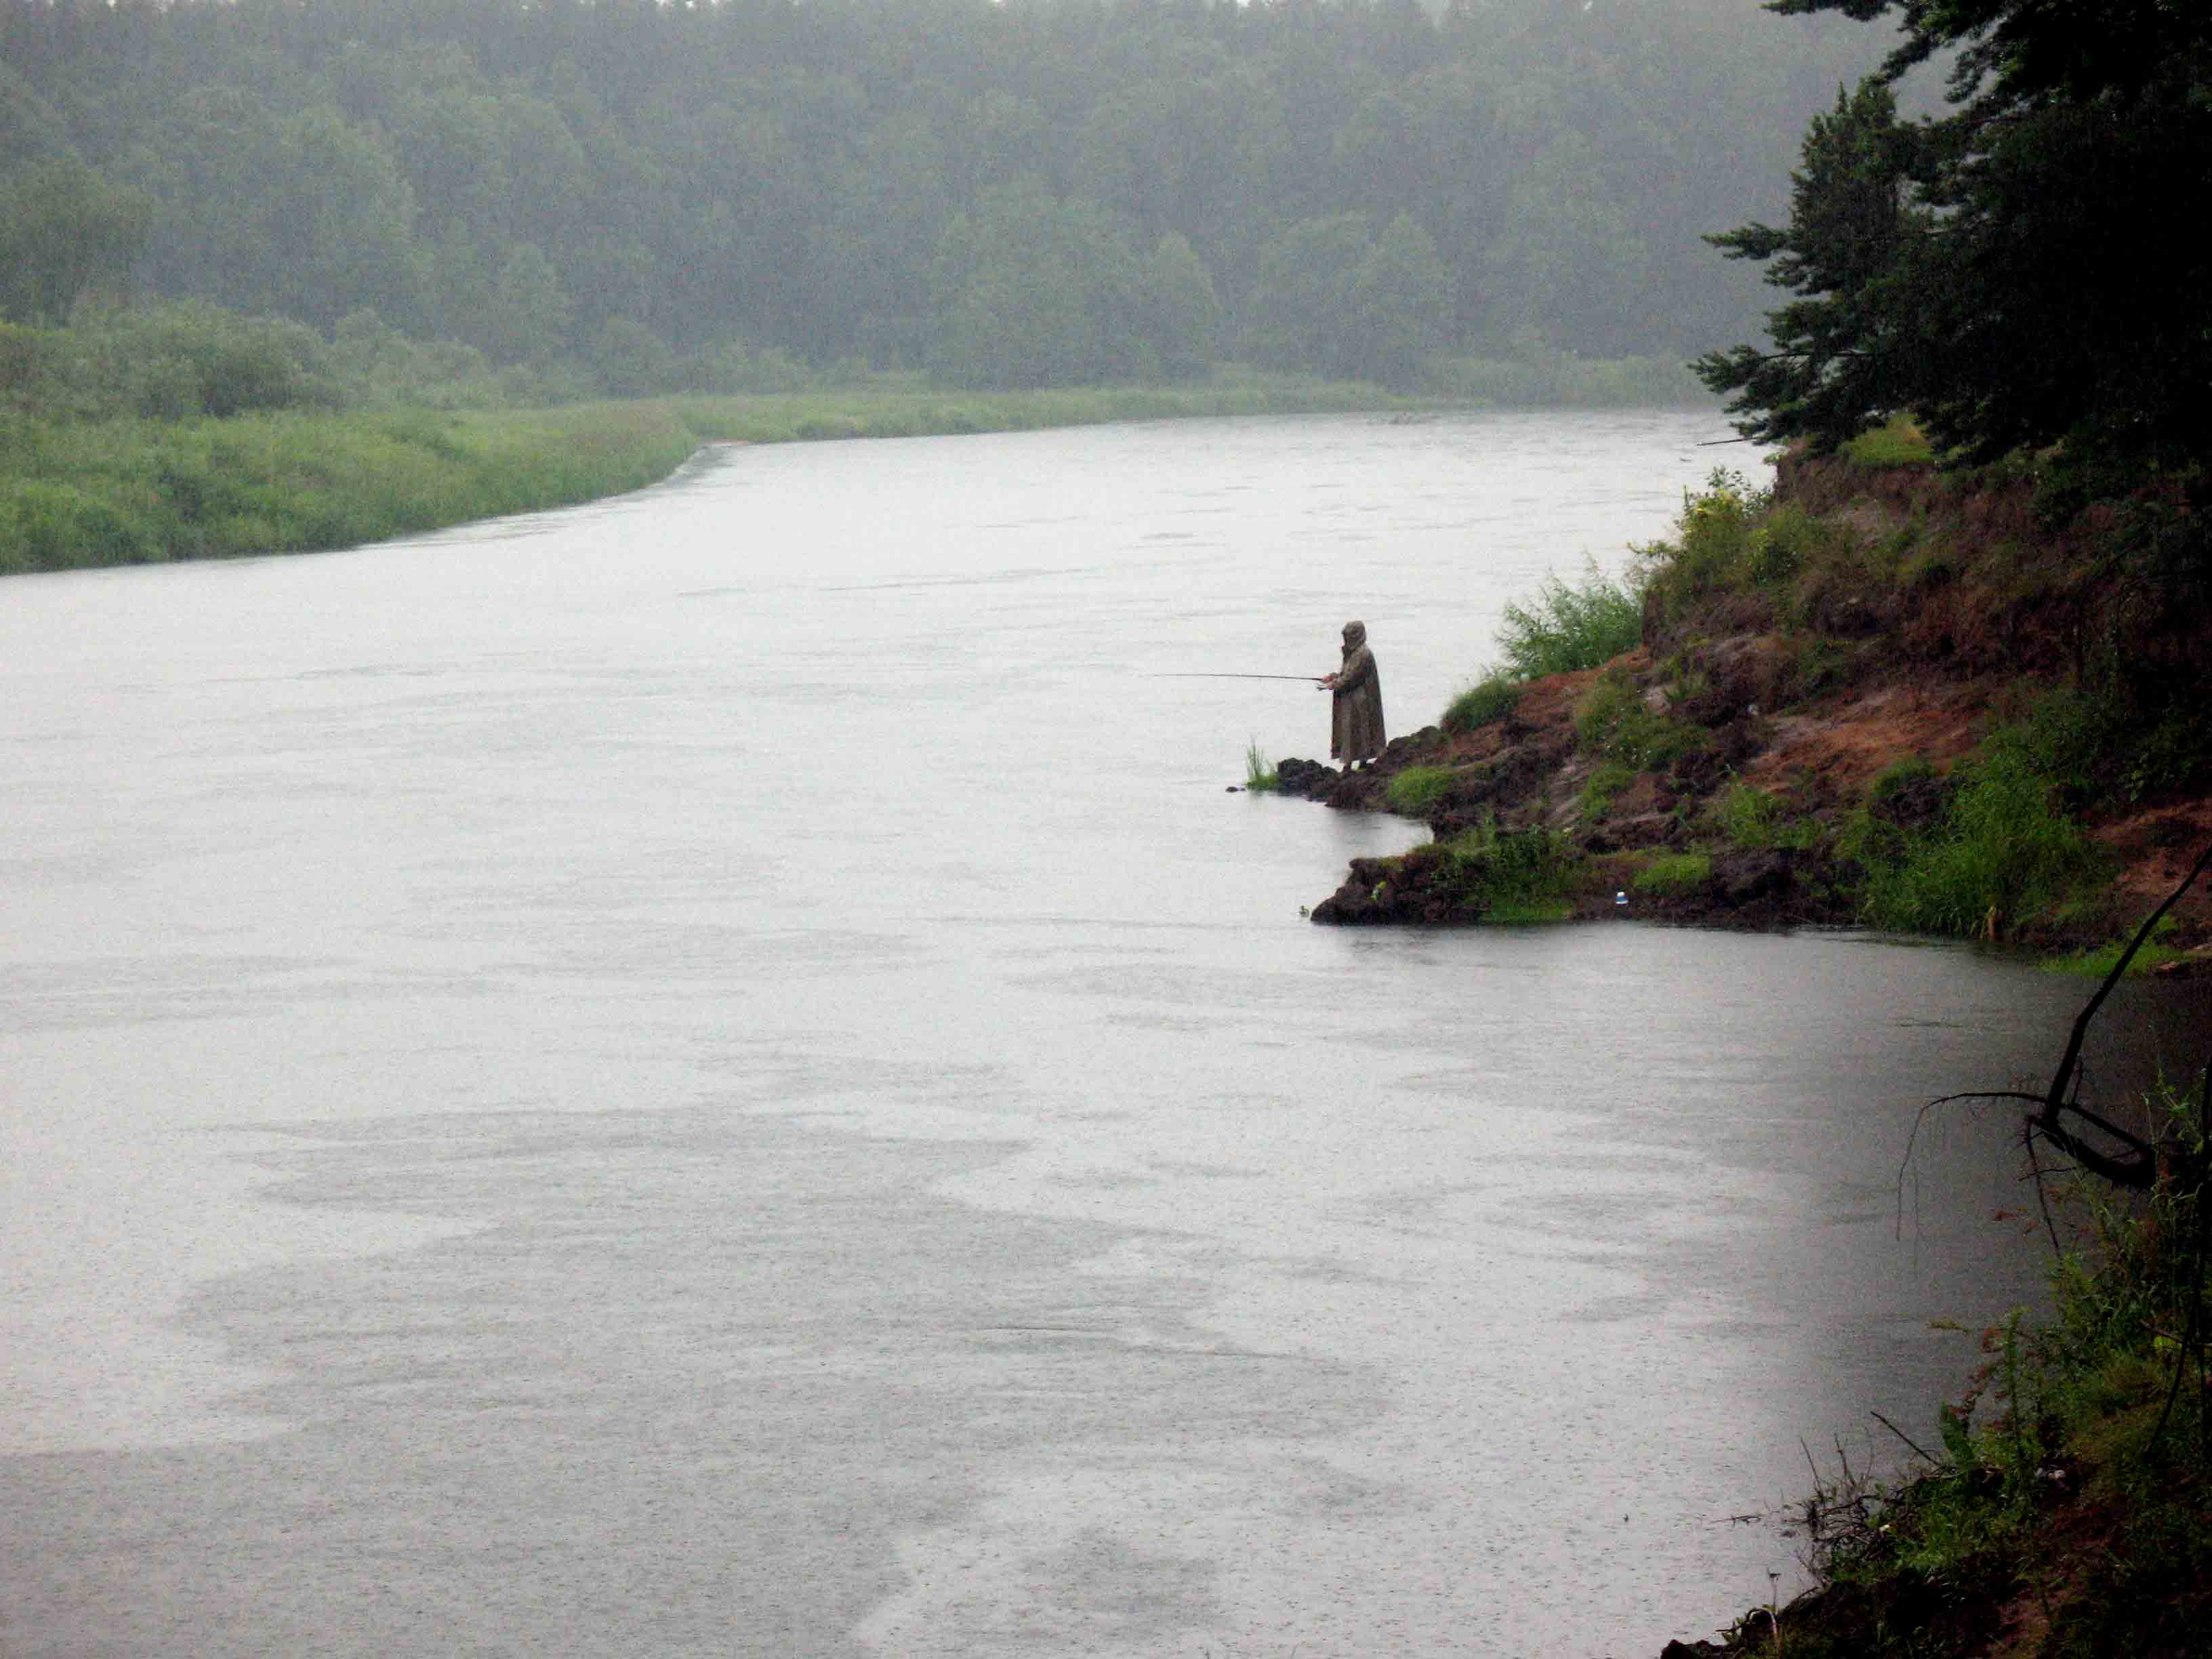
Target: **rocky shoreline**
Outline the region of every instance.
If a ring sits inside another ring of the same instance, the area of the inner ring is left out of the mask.
[[[1350,775],[1308,759],[1278,763],[1276,787],[1339,810],[1389,811],[1427,823],[1432,842],[1397,859],[1359,859],[1310,915],[1322,924],[1424,926],[1615,915],[1745,929],[1854,924],[1870,914],[1871,873],[1891,882],[1910,860],[1966,837],[1992,737],[2072,757],[2030,762],[2052,816],[2014,799],[2015,817],[2073,839],[2063,882],[1993,866],[1939,915],[1887,923],[2045,951],[2104,945],[2156,906],[2212,838],[2212,746],[2182,694],[2212,662],[2199,607],[2146,584],[2129,550],[2151,532],[2193,546],[2196,507],[2175,490],[2055,517],[2031,469],[1947,475],[1926,462],[1869,464],[1795,453],[1779,459],[1773,490],[1756,493],[1725,472],[1686,506],[1674,541],[1642,549],[1640,644],[1597,665],[1515,681],[1496,677]],[[2164,972],[2194,972],[2212,960],[2212,893],[2195,891],[2176,908],[2157,952]]]
[[[1704,642],[1660,665],[1642,648],[1605,666],[1531,682],[1510,714],[1462,734],[1431,726],[1393,740],[1382,756],[1349,773],[1309,759],[1286,758],[1277,764],[1277,790],[1343,811],[1392,811],[1426,822],[1432,841],[1399,857],[1354,859],[1340,887],[1310,909],[1315,922],[1346,926],[1448,926],[1486,920],[1469,901],[1452,848],[1474,833],[1545,834],[1573,861],[1556,914],[1565,920],[1625,915],[1681,924],[1760,930],[1854,924],[1856,872],[1836,851],[1836,825],[1858,809],[1902,834],[1940,823],[1951,799],[1948,769],[1972,752],[2006,681],[1992,678],[1923,684],[1872,673],[1829,694],[1794,699],[1776,641],[1753,636]],[[2049,951],[2102,943],[2136,902],[2147,910],[2212,835],[2212,801],[2191,799],[2112,818],[2091,829],[2117,867],[2106,913],[1992,922],[1988,938]],[[1632,694],[1636,707],[1690,733],[1675,758],[1622,781],[1577,733],[1577,715],[1602,678]],[[2212,896],[2194,893],[2179,911],[2172,944],[2197,959],[2167,964],[2166,972],[2212,967]],[[1740,844],[1720,823],[1731,791],[1771,811],[1767,844]],[[1924,773],[1876,785],[1902,755],[1925,763]],[[1620,784],[1600,799],[1593,784]]]

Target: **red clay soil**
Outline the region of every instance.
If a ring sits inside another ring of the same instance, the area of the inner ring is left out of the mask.
[[[1974,749],[1989,706],[1990,687],[1984,684],[1935,681],[1884,684],[1868,688],[1812,711],[1775,717],[1768,723],[1766,747],[1741,769],[1743,781],[1785,796],[1797,794],[1811,782],[1824,794],[1857,799],[1877,775],[1902,757],[1917,756],[1945,768]]]
[[[1619,861],[1713,844],[1699,820],[1724,793],[1743,782],[1771,793],[1784,815],[1834,821],[1865,801],[1871,781],[1901,758],[1919,757],[1943,771],[1971,754],[1993,722],[1993,703],[2020,689],[2019,680],[1990,676],[1949,677],[1895,660],[1869,665],[1856,685],[1769,714],[1750,699],[1775,685],[1791,654],[1777,635],[1753,635],[1701,641],[1695,650],[1718,690],[1680,704],[1671,701],[1675,664],[1660,667],[1641,647],[1601,670],[1556,675],[1531,683],[1510,715],[1462,735],[1428,727],[1395,740],[1379,759],[1350,775],[1308,762],[1282,762],[1283,787],[1341,809],[1387,811],[1389,781],[1408,768],[1440,769],[1457,775],[1425,816],[1440,840],[1491,819],[1510,830],[1541,824],[1566,834],[1599,863],[1585,912],[1609,907],[1613,884],[1634,874]],[[2063,929],[2040,925],[2033,936],[2048,949],[2100,941],[2158,904],[2212,837],[2212,799],[2160,803],[2089,827],[2118,860],[2106,912]],[[1716,851],[1714,879],[1698,893],[1639,901],[1639,914],[1685,921],[1763,928],[1849,920],[1837,907],[1835,872],[1813,854],[1733,853]],[[1583,822],[1578,799],[1597,763],[1577,745],[1575,712],[1601,672],[1626,676],[1642,690],[1647,708],[1705,727],[1707,747],[1667,769],[1640,774],[1596,823]],[[1427,866],[1417,859],[1403,871],[1392,860],[1363,860],[1319,916],[1330,921],[1422,923],[1458,915],[1428,889]],[[2176,945],[2212,942],[2212,891],[2199,885],[2177,908]],[[1379,905],[1372,896],[1387,887],[1396,896]]]

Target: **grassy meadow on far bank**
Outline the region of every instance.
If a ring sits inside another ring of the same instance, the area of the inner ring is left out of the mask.
[[[1155,418],[1456,407],[1526,401],[1563,407],[1662,401],[1674,385],[1648,365],[1564,362],[1546,369],[1465,360],[1445,396],[1409,396],[1365,385],[1234,371],[1179,385],[957,392],[889,376],[845,388],[672,396],[536,408],[434,409],[408,404],[264,409],[228,416],[64,417],[0,410],[0,574],[337,549],[513,513],[552,508],[636,489],[665,476],[703,442],[770,442],[977,433]]]
[[[696,448],[697,436],[665,405],[600,404],[553,410],[459,415],[414,410],[337,414],[284,411],[170,422],[136,419],[59,426],[17,421],[0,427],[0,574],[337,549],[495,515],[568,504],[641,486],[664,476]]]
[[[510,514],[551,508],[635,489],[665,477],[704,442],[774,442],[981,432],[1180,416],[1338,410],[1399,403],[1364,386],[1253,380],[1156,390],[1129,388],[953,394],[891,387],[587,403],[551,408],[453,411],[405,407],[341,411],[279,409],[229,416],[62,422],[0,416],[0,574],[337,549]]]

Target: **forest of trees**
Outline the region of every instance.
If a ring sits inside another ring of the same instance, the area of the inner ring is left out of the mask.
[[[1718,260],[1701,235],[1780,204],[1804,123],[1877,62],[1890,38],[1841,20],[1778,20],[1744,0],[0,0],[0,319],[51,328],[88,304],[191,300],[306,325],[341,351],[441,341],[495,365],[556,362],[617,394],[736,379],[771,362],[924,371],[949,384],[1011,386],[1188,376],[1219,362],[1409,385],[1451,354],[1681,357],[1756,330],[1764,300],[1753,274]]]
[[[1709,353],[1697,366],[1710,387],[1730,394],[1747,434],[1833,447],[1894,412],[1910,410],[1953,459],[1977,463],[2063,443],[2074,463],[2200,473],[2212,435],[2212,257],[2182,222],[2212,177],[2212,7],[2184,0],[2104,0],[2092,8],[2019,0],[1777,0],[1776,11],[1810,17],[1833,12],[1869,22],[1900,11],[1904,30],[1888,63],[1809,128],[1785,226],[1754,222],[1715,240],[1733,257],[1770,264],[1769,282],[1795,295],[1770,319],[1771,343]],[[1900,119],[1892,88],[1911,68],[1946,58],[1949,106],[1940,117]]]

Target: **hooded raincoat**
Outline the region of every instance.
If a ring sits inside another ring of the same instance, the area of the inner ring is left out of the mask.
[[[1365,643],[1366,632],[1363,622],[1347,622],[1343,629],[1342,664],[1329,682],[1334,691],[1331,756],[1347,765],[1381,755],[1386,742],[1378,672],[1373,654]]]

